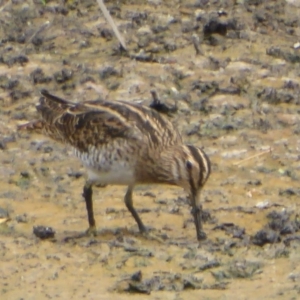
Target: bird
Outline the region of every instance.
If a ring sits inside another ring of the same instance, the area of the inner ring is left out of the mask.
[[[35,120],[19,126],[18,130],[25,130],[34,131],[47,136],[56,141],[69,145],[87,170],[87,176],[82,195],[85,201],[89,226],[85,233],[91,235],[97,235],[96,223],[94,215],[92,195],[94,186],[119,185],[128,186],[124,198],[125,205],[135,220],[141,233],[146,233],[147,229],[133,205],[133,190],[136,185],[143,184],[161,184],[177,186],[183,188],[187,193],[196,229],[196,236],[199,241],[206,238],[202,223],[202,206],[200,200],[200,193],[211,172],[211,163],[209,157],[200,147],[184,143],[181,135],[169,119],[150,107],[140,104],[127,101],[107,100],[97,100],[78,102],[71,102],[58,97],[44,89],[40,91],[42,96],[36,106],[39,118]]]

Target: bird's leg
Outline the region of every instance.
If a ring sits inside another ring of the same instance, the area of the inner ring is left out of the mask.
[[[87,213],[88,217],[89,227],[86,232],[86,234],[91,235],[96,235],[96,226],[95,222],[93,209],[92,194],[93,193],[92,188],[92,183],[88,181],[87,181],[84,186],[83,191],[83,196],[85,200],[86,204]]]
[[[142,233],[146,232],[146,228],[140,218],[138,214],[134,208],[133,205],[132,196],[133,186],[128,186],[128,188],[124,198],[125,203],[127,208],[130,212],[134,218],[138,225],[139,229],[140,232]]]
[[[194,218],[195,227],[196,227],[197,238],[199,241],[202,240],[206,239],[206,235],[204,231],[202,229],[202,205],[198,202],[200,202],[200,191],[198,191],[198,192],[193,195],[192,194],[191,200],[192,210],[191,212]]]
[[[128,186],[128,188],[124,198],[125,203],[127,208],[130,212],[134,218],[138,225],[140,233],[142,233],[145,238],[157,241],[161,243],[163,242],[162,238],[159,237],[154,234],[150,233],[144,225],[135,209],[134,209],[133,205],[132,196],[133,186]]]

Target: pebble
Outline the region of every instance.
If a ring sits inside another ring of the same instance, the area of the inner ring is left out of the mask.
[[[263,209],[270,207],[270,202],[268,200],[264,200],[266,201],[258,202],[255,206],[256,208]]]
[[[298,43],[295,43],[293,47],[295,48],[293,49],[299,49],[300,47],[300,42],[296,42]]]

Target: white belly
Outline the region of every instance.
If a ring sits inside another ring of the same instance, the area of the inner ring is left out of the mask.
[[[128,185],[135,183],[135,178],[134,161],[125,160],[120,158],[116,159],[112,153],[108,154],[108,152],[100,151],[97,152],[94,150],[89,151],[93,154],[87,153],[80,153],[75,150],[75,154],[79,157],[83,164],[86,168],[88,173],[88,179],[95,184],[105,184]]]
[[[112,169],[108,171],[101,171],[88,169],[88,178],[96,184],[108,184],[125,185],[129,185],[134,183],[134,176],[133,172],[127,169],[124,169],[120,168],[117,170]]]

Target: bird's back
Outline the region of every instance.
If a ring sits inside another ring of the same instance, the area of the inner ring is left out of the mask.
[[[105,184],[130,184],[137,181],[146,182],[154,180],[156,166],[161,154],[165,149],[174,145],[182,145],[182,138],[170,121],[156,111],[146,106],[120,101],[88,101],[80,103],[72,103],[54,96],[43,90],[41,99],[37,109],[41,117],[43,132],[55,140],[63,142],[72,146],[76,156],[79,157],[88,170],[90,178]]]
[[[88,101],[80,103],[75,103],[64,100],[50,94],[43,89],[41,98],[37,109],[41,116],[45,129],[46,134],[56,140],[65,142],[82,152],[88,151],[89,147],[97,147],[95,148],[107,147],[111,144],[124,140],[124,142],[138,144],[142,147],[146,146],[150,148],[158,149],[170,145],[174,145],[182,142],[181,136],[173,126],[171,122],[154,110],[146,106],[120,101]]]

